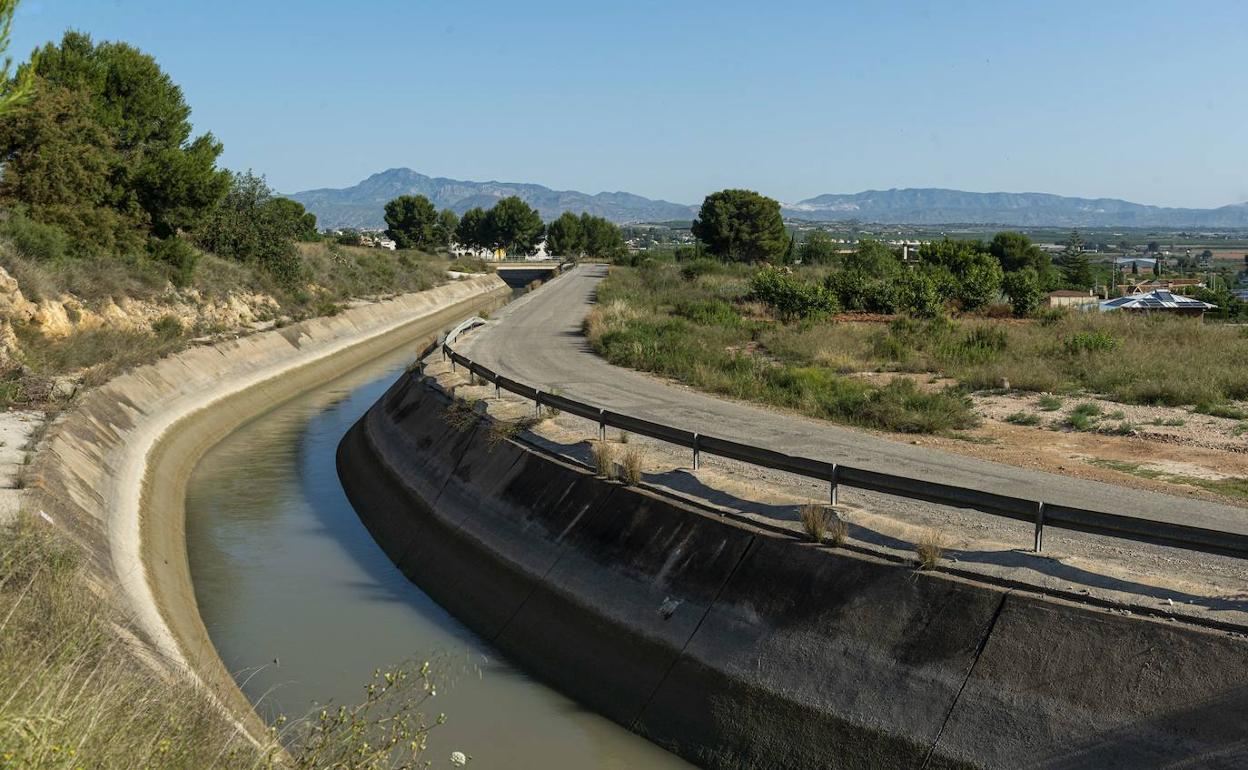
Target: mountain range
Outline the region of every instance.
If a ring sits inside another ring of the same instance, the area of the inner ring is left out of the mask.
[[[1117,199],[1089,199],[1038,193],[980,193],[934,188],[907,188],[844,194],[826,194],[782,206],[787,218],[814,221],[858,221],[891,224],[980,224],[1012,226],[1230,228],[1248,227],[1248,202],[1211,209],[1171,208],[1144,205]],[[620,223],[690,220],[697,215],[698,206],[651,199],[625,192],[588,193],[555,190],[533,183],[479,182],[430,177],[402,167],[374,174],[355,186],[340,189],[324,188],[289,194],[317,216],[322,227],[384,228],[383,205],[393,198],[409,194],[425,195],[438,209],[448,208],[460,214],[477,205],[487,209],[501,198],[516,195],[526,201],[550,221],[564,211],[587,212]]]

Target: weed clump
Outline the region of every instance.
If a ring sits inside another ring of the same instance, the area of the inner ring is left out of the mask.
[[[1061,398],[1051,394],[1044,394],[1037,400],[1036,407],[1042,411],[1058,411],[1063,405],[1063,401]]]
[[[848,527],[840,518],[833,507],[819,504],[805,504],[798,508],[799,518],[806,533],[814,542],[819,543],[829,542],[834,546],[838,547],[843,545],[848,535]]]
[[[932,530],[919,539],[915,546],[917,561],[917,565],[920,570],[931,570],[936,568],[943,557],[945,546],[944,538],[939,532]]]
[[[469,430],[475,426],[480,418],[480,413],[476,410],[480,399],[473,398],[461,399],[456,397],[443,411],[443,418],[445,422],[457,431],[464,431]]]
[[[1040,415],[1032,413],[1020,411],[1011,414],[1006,417],[1006,421],[1015,424],[1025,426],[1033,426],[1038,425],[1041,421]]]
[[[591,457],[593,466],[599,476],[608,479],[615,478],[615,446],[606,441],[596,440],[591,442]]]
[[[621,461],[621,478],[628,484],[635,485],[639,483],[642,479],[644,459],[640,450],[636,448],[630,448],[624,452]]]

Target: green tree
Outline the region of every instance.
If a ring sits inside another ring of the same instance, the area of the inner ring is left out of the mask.
[[[492,246],[505,249],[508,254],[521,255],[532,254],[544,235],[544,224],[538,212],[516,195],[501,199],[486,215],[486,227]]]
[[[919,318],[934,318],[941,313],[944,303],[936,281],[930,273],[924,270],[907,270],[895,282],[895,302],[897,311]]]
[[[623,236],[618,226],[604,218],[582,213],[580,220],[580,226],[584,243],[584,251],[586,256],[596,259],[613,259],[623,254],[626,250]]]
[[[319,240],[316,215],[306,211],[304,205],[289,198],[279,197],[273,197],[265,204],[270,207],[271,213],[275,220],[275,226],[291,235],[296,240],[308,242]]]
[[[547,226],[547,252],[551,255],[574,258],[579,256],[586,251],[585,235],[581,226],[581,218],[571,212],[565,212]]]
[[[491,248],[493,238],[488,229],[489,224],[487,212],[479,206],[466,211],[460,219],[455,232],[455,240],[465,248],[476,249]]]
[[[835,262],[839,255],[838,245],[830,235],[822,230],[814,230],[806,236],[798,250],[798,256],[803,264],[809,265],[816,264],[831,264]]]
[[[438,212],[430,200],[422,195],[404,195],[390,201],[385,205],[384,216],[387,227],[386,234],[400,249],[419,249],[431,251],[436,250],[438,239],[437,229],[438,223]]]
[[[778,202],[751,190],[727,189],[707,196],[692,227],[693,235],[706,244],[710,253],[724,260],[749,262],[781,258],[788,246],[788,234],[784,226]]]
[[[71,239],[71,252],[82,255],[98,251],[111,254],[137,252],[146,241],[148,229],[142,218],[118,208],[112,174],[119,161],[112,136],[95,120],[87,93],[42,83],[38,98],[0,117],[0,144],[4,169],[0,184],[0,201],[8,206],[25,208],[32,220],[61,229]]]
[[[1084,243],[1077,230],[1073,230],[1068,237],[1060,258],[1060,265],[1066,285],[1076,289],[1090,289],[1095,280],[1090,262],[1084,247]]]
[[[1027,266],[1016,271],[1006,274],[1003,281],[1003,288],[1011,303],[1015,317],[1025,317],[1031,315],[1040,305],[1045,295],[1045,290],[1041,283],[1040,278],[1034,268]]]
[[[67,91],[80,94],[86,99],[85,111],[107,141],[94,136],[81,137],[89,147],[103,155],[109,164],[107,205],[136,226],[162,238],[181,230],[193,230],[212,211],[231,183],[228,174],[214,165],[223,147],[209,133],[193,139],[189,108],[180,89],[150,56],[127,44],[108,42],[95,44],[83,33],[67,32],[59,45],[48,44],[17,72],[16,83],[31,77],[35,89],[32,103]],[[31,152],[30,148],[5,142],[0,148],[0,156],[6,160]]]
[[[894,275],[900,271],[901,264],[895,253],[888,245],[874,239],[864,238],[858,241],[857,246],[854,252],[844,256],[842,261],[844,269],[850,271],[857,271],[872,277],[881,278]]]
[[[305,224],[302,219],[290,216],[294,210],[274,197],[264,178],[248,172],[231,175],[230,190],[195,234],[200,245],[220,256],[259,265],[287,286],[294,286],[302,278],[303,268],[294,241]]]
[[[438,220],[435,228],[436,242],[438,248],[443,249],[449,249],[453,240],[455,239],[459,223],[459,217],[449,208],[441,211],[438,216]]]
[[[973,311],[981,308],[995,300],[1000,292],[1003,272],[999,262],[984,246],[980,241],[946,239],[922,244],[918,251],[918,258],[922,265],[939,271],[939,275],[932,274],[943,293],[958,300],[963,310]]]
[[[27,102],[34,92],[33,72],[29,69],[13,74],[12,59],[6,55],[11,41],[12,21],[20,0],[0,0],[0,57],[3,57],[3,62],[0,66],[0,83],[7,84],[0,92],[0,116],[7,114],[13,109]]]

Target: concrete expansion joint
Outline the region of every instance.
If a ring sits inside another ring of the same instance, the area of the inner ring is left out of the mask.
[[[680,650],[672,659],[664,672],[630,723],[630,730],[640,733],[641,719],[656,695],[664,686],[676,665],[685,655],[689,645],[698,634],[704,622],[719,602],[724,590],[732,581],[738,570],[754,549],[757,541],[757,536],[751,532],[746,548],[742,549],[741,554],[718,587],[714,596],[700,616],[697,623],[682,645]]]
[[[977,645],[972,661],[953,699],[938,731],[928,750],[920,770],[927,769],[939,745],[948,724],[952,717],[994,630],[1012,590],[1007,590],[1002,594],[994,613],[989,622]]]

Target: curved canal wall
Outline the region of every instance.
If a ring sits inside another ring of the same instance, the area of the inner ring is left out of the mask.
[[[517,442],[492,440],[487,417],[468,427],[444,419],[449,397],[414,372],[403,376],[346,436],[338,450],[339,473],[350,499],[383,549],[424,591],[529,671],[595,710],[705,767],[1142,767],[1185,761],[1204,766],[1241,767],[1248,759],[1239,716],[1248,708],[1248,645],[1243,638],[1172,622],[1144,619],[931,573],[854,552],[824,548],[747,526],[640,489],[598,479],[589,472]]]
[[[439,332],[464,317],[505,304],[511,290],[492,274],[345,310],[341,313],[213,345],[192,348],[123,375],[90,392],[54,424],[32,463],[26,507],[47,513],[87,548],[100,588],[114,596],[133,619],[135,629],[154,661],[182,670],[210,690],[253,735],[259,720],[215,652],[197,609],[185,546],[185,488],[191,469],[206,450],[245,421],[317,384],[334,378],[382,354]]]

